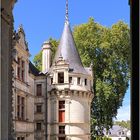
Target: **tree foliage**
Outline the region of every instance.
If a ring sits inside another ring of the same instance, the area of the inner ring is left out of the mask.
[[[122,104],[123,99],[125,94],[128,87],[128,83],[130,76],[130,30],[127,24],[122,21],[120,21],[110,27],[105,27],[95,22],[93,18],[90,18],[88,22],[74,27],[73,33],[76,44],[81,57],[82,63],[83,61],[84,66],[89,66],[93,61],[94,83],[93,87],[94,89],[94,94],[95,96],[92,103],[91,110],[91,121],[92,139],[94,139],[94,136],[102,135],[103,128],[109,129],[113,124],[113,120],[116,116],[118,110]],[[41,63],[40,59],[40,52],[34,59],[35,65],[40,68]],[[58,41],[51,39],[53,47],[53,56],[58,45]]]
[[[90,18],[88,23],[82,24],[74,27],[74,31],[73,32],[76,44],[80,54],[82,61],[85,66],[89,66],[91,62],[93,62],[94,82],[94,92],[95,96],[93,100],[91,109],[92,119],[92,132],[93,136],[97,135],[101,135],[103,128],[109,129],[113,124],[113,118],[115,118],[117,114],[117,110],[119,109],[122,104],[123,99],[125,94],[128,87],[128,82],[130,77],[129,73],[130,69],[130,31],[128,25],[121,21],[120,21],[115,24],[110,28],[105,27],[95,22],[93,18]]]
[[[115,121],[114,124],[117,125],[124,127],[130,130],[130,120],[125,121],[121,120],[123,121]]]

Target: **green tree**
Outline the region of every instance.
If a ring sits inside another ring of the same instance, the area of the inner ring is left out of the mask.
[[[33,62],[37,69],[41,71],[42,69],[42,50],[36,55],[35,56],[33,60]],[[52,55],[51,61],[52,60],[53,60],[57,47],[59,43],[60,42],[52,38],[49,38],[49,41],[51,45]]]
[[[115,121],[114,124],[117,125],[124,127],[128,129],[130,129],[130,120],[125,121],[121,120],[123,121]]]
[[[93,18],[90,18],[88,22],[74,27],[73,33],[77,48],[80,54],[81,59],[85,67],[86,66],[90,66],[91,63],[93,63],[94,81],[93,90],[94,88],[94,98],[92,103],[91,112],[91,121],[92,139],[95,139],[97,135],[102,135],[103,128],[109,129],[113,124],[113,120],[116,116],[118,110],[122,104],[123,99],[125,94],[128,87],[128,83],[130,76],[130,30],[127,24],[121,21],[120,21],[108,28],[101,25],[95,22]],[[54,44],[53,51],[53,57],[56,50],[56,46],[58,46],[58,41],[51,39]],[[34,62],[38,68],[41,64],[39,60],[38,62],[38,56],[41,60],[39,53]]]
[[[103,128],[109,129],[113,124],[113,118],[115,118],[117,114],[117,110],[119,109],[122,104],[123,99],[125,94],[128,87],[128,82],[130,77],[129,72],[130,74],[130,30],[127,24],[121,21],[120,21],[109,28],[103,26],[95,22],[93,18],[90,18],[88,23],[82,24],[74,27],[74,31],[73,32],[76,44],[80,54],[82,61],[85,66],[89,66],[91,62],[93,62],[94,82],[93,89],[94,87],[94,92],[95,96],[92,103],[91,111],[92,119],[91,118],[92,124],[91,128],[92,132],[92,136],[101,135]]]

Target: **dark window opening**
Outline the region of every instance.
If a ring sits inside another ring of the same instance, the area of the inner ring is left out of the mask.
[[[85,79],[85,85],[87,85],[87,79]]]
[[[69,83],[72,83],[72,77],[69,77]]]
[[[20,78],[20,67],[17,68],[17,74],[19,80]]]
[[[51,78],[51,84],[53,84],[53,78]]]
[[[42,96],[42,85],[41,84],[37,84],[37,86],[36,93],[37,91],[36,95],[38,96]]]
[[[62,72],[60,73],[58,73],[58,83],[64,83],[64,73]]]
[[[59,122],[65,122],[65,101],[59,101]]]
[[[65,126],[59,126],[59,134],[65,134]]]
[[[36,130],[41,130],[41,123],[36,123]]]
[[[37,113],[41,113],[42,111],[42,105],[37,105],[36,107],[36,111]]]
[[[81,78],[79,76],[77,79],[77,84],[81,85],[80,84]]]
[[[65,101],[59,101],[59,109],[65,109]]]
[[[25,140],[25,137],[17,137],[17,140]]]
[[[24,120],[25,116],[25,98],[23,97],[17,96],[17,118],[20,120]]]
[[[59,137],[59,140],[65,140],[65,137]]]

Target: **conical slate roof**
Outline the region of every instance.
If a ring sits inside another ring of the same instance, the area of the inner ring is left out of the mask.
[[[60,38],[60,43],[58,47],[55,55],[54,62],[56,62],[59,58],[60,56],[63,57],[64,60],[68,63],[69,63],[70,70],[71,69],[73,69],[73,72],[78,73],[87,74],[87,73],[82,64],[78,51],[75,44],[71,29],[70,28],[69,22],[67,21],[66,20],[64,27],[61,39]]]
[[[53,64],[58,61],[60,57],[64,59],[69,65],[69,69],[70,67],[71,71],[75,73],[88,74],[84,67],[83,66],[77,49],[75,43],[72,33],[69,22],[68,13],[68,0],[66,0],[66,8],[65,23],[62,35],[60,41],[60,43],[57,49],[53,62]]]

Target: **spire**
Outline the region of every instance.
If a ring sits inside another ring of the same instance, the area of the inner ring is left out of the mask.
[[[58,61],[61,57],[69,64],[69,68],[74,70],[73,71],[73,72],[78,73],[80,73],[87,74],[87,73],[83,66],[81,61],[80,56],[76,47],[76,46],[73,36],[69,23],[68,14],[68,0],[66,0],[66,9],[65,22],[63,31],[60,41],[59,45],[55,54],[54,61],[53,59],[53,64]]]
[[[68,23],[69,22],[68,11],[68,0],[66,0],[66,9],[65,22]]]

